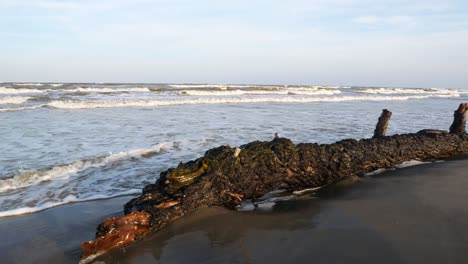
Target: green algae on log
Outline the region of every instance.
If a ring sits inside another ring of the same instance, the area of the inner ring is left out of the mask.
[[[99,225],[95,241],[83,242],[82,249],[81,263],[87,263],[97,256],[104,253],[112,248],[130,243],[147,233],[156,231],[178,218],[204,207],[217,206],[235,209],[244,201],[258,198],[270,192],[280,189],[287,190],[292,192],[332,184],[351,176],[360,176],[378,169],[391,167],[409,160],[429,161],[438,159],[449,158],[468,153],[468,136],[465,132],[466,104],[462,104],[454,115],[454,121],[450,129],[453,133],[437,130],[423,130],[418,133],[379,137],[359,140],[349,139],[330,144],[319,144],[309,143],[293,144],[290,139],[275,137],[272,141],[266,142],[255,141],[239,147],[240,151],[234,149],[229,146],[221,146],[207,151],[204,156],[196,160],[182,163],[176,168],[162,172],[156,183],[147,185],[140,196],[129,201],[124,207],[125,216],[121,218],[109,218]]]
[[[208,167],[205,161],[201,161],[200,166],[197,161],[193,163],[189,166],[185,166],[180,168],[172,169],[168,170],[170,176],[168,177],[167,182],[168,187],[169,185],[170,192],[174,192],[183,187],[192,183],[207,170]],[[193,166],[199,166],[198,169],[194,169]],[[179,164],[182,165],[184,164]]]

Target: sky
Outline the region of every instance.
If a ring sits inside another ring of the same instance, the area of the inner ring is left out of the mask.
[[[0,82],[134,82],[175,83],[276,84],[355,85],[371,86],[468,88],[468,1],[398,0],[280,0],[212,0],[62,0],[0,0]]]

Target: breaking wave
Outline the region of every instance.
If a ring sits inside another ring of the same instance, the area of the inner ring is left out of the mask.
[[[39,93],[43,93],[47,92],[47,90],[33,89],[29,89],[19,88],[21,89],[12,88],[0,87],[0,94],[30,94]]]
[[[461,92],[457,90],[448,89],[436,88],[426,88],[428,89],[422,88],[369,88],[367,89],[359,90],[355,91],[359,93],[372,94],[425,94],[448,95],[459,95]]]
[[[116,89],[110,88],[96,88],[82,87],[78,87],[80,88],[62,90],[62,91],[70,93],[76,92],[103,93],[110,93],[129,92],[150,92],[149,88],[144,87],[124,88],[114,88]]]
[[[41,170],[35,170],[23,172],[7,179],[0,180],[0,193],[11,190],[28,187],[46,181],[60,179],[66,179],[73,175],[90,168],[94,168],[106,166],[115,163],[133,158],[144,157],[148,157],[156,154],[162,151],[171,149],[173,145],[172,143],[162,143],[147,149],[140,149],[117,153],[102,157],[98,157],[90,160],[79,160],[72,163],[56,166],[49,169]]]
[[[43,86],[43,84],[41,83],[14,83],[14,85],[19,86]]]
[[[424,99],[432,97],[456,97],[460,95],[412,95],[408,96],[353,96],[319,97],[294,97],[290,96],[284,97],[253,97],[231,98],[204,98],[164,100],[152,100],[130,101],[54,101],[47,104],[48,107],[59,109],[77,109],[100,108],[134,107],[155,107],[160,106],[183,105],[210,104],[231,104],[254,103],[304,103],[327,102],[363,101],[400,101],[414,99]]]
[[[229,87],[238,88],[249,87],[249,85],[227,85],[211,84],[213,85],[207,84],[172,84],[167,86],[169,86],[169,87],[186,89],[189,88],[213,88],[226,89]]]
[[[68,89],[46,89],[24,88],[12,88],[0,87],[0,94],[31,94],[55,92],[70,93],[75,93],[79,92],[84,93],[108,93],[131,92],[148,92],[152,91],[148,88],[144,87],[120,88],[121,87],[115,88],[109,88],[105,87],[101,88],[95,87],[80,87]],[[54,87],[59,87],[64,84],[50,84]]]
[[[325,89],[318,89],[296,88],[290,88],[286,89],[281,89],[262,90],[258,89],[252,90],[227,90],[223,91],[209,90],[183,90],[176,92],[181,95],[204,96],[216,96],[239,95],[332,95],[341,94],[341,91],[337,90]]]
[[[42,104],[42,105],[29,106],[25,107],[21,107],[7,108],[0,108],[0,112],[10,112],[14,111],[29,110],[40,108],[46,106]]]
[[[21,104],[29,100],[31,97],[13,96],[8,96],[6,97],[0,98],[0,104]]]

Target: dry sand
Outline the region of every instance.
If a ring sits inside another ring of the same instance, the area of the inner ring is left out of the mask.
[[[207,209],[177,221],[158,232],[124,249],[117,249],[97,259],[96,263],[367,263],[468,263],[468,172],[468,159],[435,163],[391,171],[324,189],[318,194],[276,204],[271,211],[261,210],[250,212],[233,212],[218,208]],[[95,229],[100,220],[110,215],[118,214],[129,197],[62,206],[34,214],[0,219],[0,251],[1,263],[78,263],[79,243],[93,238]]]

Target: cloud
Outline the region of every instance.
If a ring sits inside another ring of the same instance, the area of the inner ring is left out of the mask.
[[[353,18],[352,20],[354,23],[361,24],[371,27],[393,26],[404,25],[404,26],[411,25],[415,24],[417,20],[415,17],[411,16],[401,15],[395,16],[381,17],[370,15],[368,16],[361,16]]]
[[[113,0],[115,1],[107,0],[94,1],[86,0],[25,0],[21,1],[11,0],[3,0],[0,4],[6,7],[15,8],[15,7],[28,8],[35,8],[53,10],[100,10],[122,8],[129,6],[147,3],[152,3],[148,0],[136,0],[132,1],[122,0]],[[160,3],[167,2],[165,0],[157,0],[153,2]]]
[[[376,16],[362,16],[358,17],[352,19],[353,22],[361,24],[367,24],[372,25],[377,24],[380,20],[380,18]]]
[[[408,16],[393,16],[386,18],[384,21],[385,23],[395,25],[406,25],[415,23],[416,19],[414,17]]]

